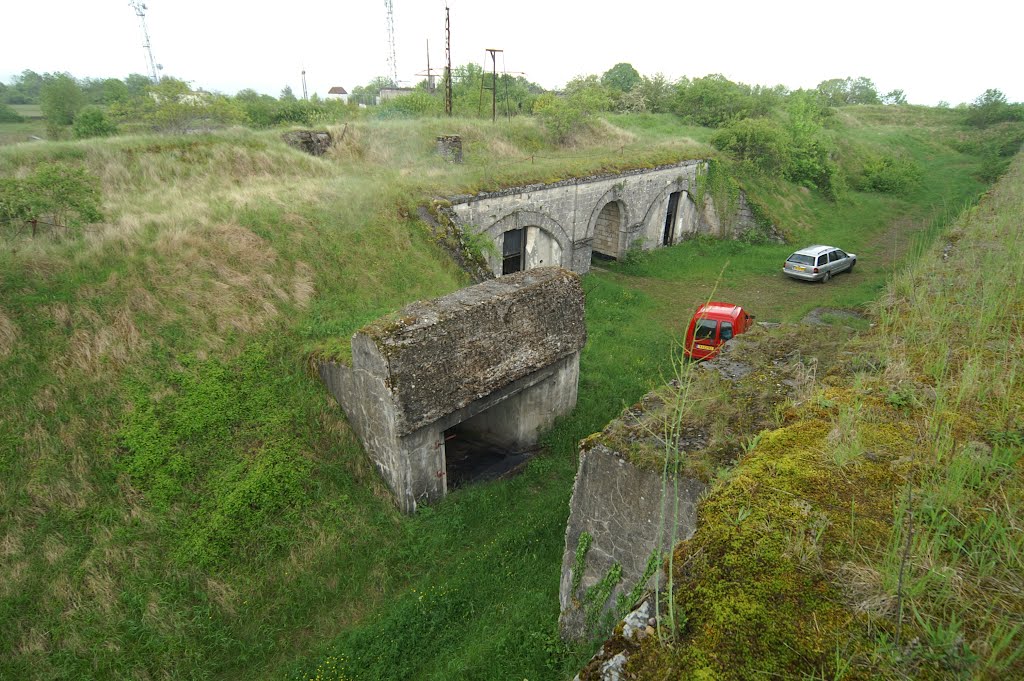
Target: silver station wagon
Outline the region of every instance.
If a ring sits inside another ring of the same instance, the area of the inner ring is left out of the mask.
[[[847,253],[836,247],[821,245],[815,245],[797,251],[788,257],[784,264],[783,273],[793,278],[811,281],[827,281],[834,275],[844,271],[852,271],[856,262],[856,254]]]

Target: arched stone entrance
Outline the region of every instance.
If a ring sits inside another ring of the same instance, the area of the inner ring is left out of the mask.
[[[566,262],[572,250],[566,251],[567,247],[571,248],[571,242],[562,227],[548,216],[532,211],[516,211],[497,221],[486,230],[491,235],[498,250],[497,258],[491,257],[492,270],[496,276],[500,276],[544,266],[556,266],[571,267],[571,262]]]
[[[598,215],[595,225],[592,250],[596,253],[613,258],[620,258],[620,240],[623,212],[618,201],[613,200],[605,204]]]

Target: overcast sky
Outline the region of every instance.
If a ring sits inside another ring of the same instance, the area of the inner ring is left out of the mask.
[[[1021,50],[1024,3],[1019,0],[860,0],[852,3],[823,0],[706,0],[700,3],[677,0],[570,0],[450,0],[452,64],[484,63],[485,48],[500,48],[498,71],[519,72],[548,89],[560,87],[578,74],[600,74],[619,62],[629,62],[644,76],[661,72],[671,79],[718,73],[747,84],[813,87],[825,79],[865,76],[873,80],[880,93],[903,88],[911,104],[968,103],[988,88],[1002,89],[1010,101],[1024,101],[1024,57]],[[146,20],[154,56],[165,73],[190,82],[194,87],[231,94],[245,87],[276,96],[286,84],[302,96],[301,70],[305,67],[309,92],[324,95],[331,86],[355,87],[389,71],[386,0],[291,0],[284,2],[225,0],[147,0]],[[74,77],[123,77],[147,70],[139,19],[127,0],[10,0],[0,11],[0,80],[6,83],[23,70],[71,73]],[[443,64],[445,0],[392,0],[398,79],[403,84],[415,84],[426,71],[428,39],[432,69]]]

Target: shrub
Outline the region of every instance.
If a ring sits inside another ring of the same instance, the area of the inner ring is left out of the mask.
[[[13,108],[6,104],[0,103],[0,123],[14,123],[23,122],[24,118],[16,112]]]
[[[865,163],[862,175],[858,184],[858,188],[867,191],[872,191],[895,194],[900,194],[910,190],[920,182],[922,174],[917,164],[910,158],[886,155],[872,157]]]
[[[64,228],[70,233],[85,224],[97,222],[103,218],[99,208],[101,199],[98,178],[90,174],[83,168],[61,163],[41,163],[32,174],[23,180],[12,178],[0,178],[0,225],[6,226],[12,231],[17,231],[30,224],[34,237],[40,224]]]
[[[424,91],[419,90],[382,102],[376,111],[379,118],[392,118],[430,116],[435,116],[443,114],[443,101],[440,97],[431,95]]]
[[[112,135],[117,131],[116,126],[106,116],[103,110],[96,106],[88,106],[81,110],[75,117],[72,126],[73,136],[77,139],[82,139],[96,137],[104,137]]]
[[[766,119],[744,119],[732,123],[716,132],[711,139],[711,144],[721,150],[726,151],[738,160],[764,172],[780,171],[789,164],[790,150],[790,141],[786,132],[777,121]]]

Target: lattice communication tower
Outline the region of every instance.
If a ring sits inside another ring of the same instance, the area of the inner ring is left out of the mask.
[[[129,3],[139,18],[144,40],[143,45],[146,54],[148,71],[148,75],[153,82],[159,82],[160,78],[157,70],[161,67],[156,63],[151,50],[151,44],[145,19],[145,14],[147,6],[137,0],[132,0]]]
[[[387,16],[388,48],[388,65],[389,75],[394,85],[398,86],[397,73],[397,65],[395,45],[393,9],[393,5],[392,0],[385,0]]]

